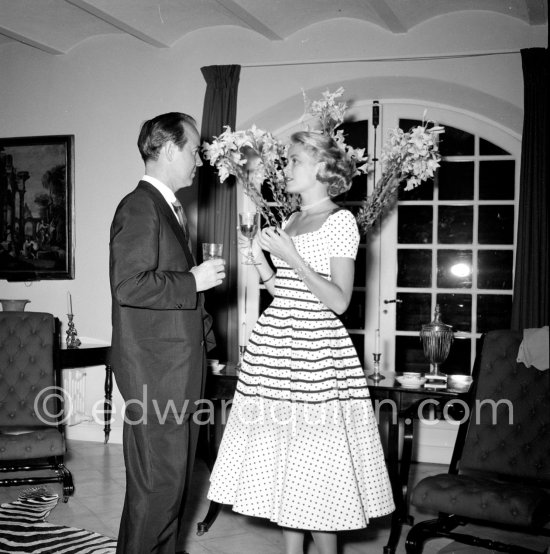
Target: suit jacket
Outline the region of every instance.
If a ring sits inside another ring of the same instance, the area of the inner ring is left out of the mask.
[[[149,183],[141,180],[137,187],[120,202],[111,225],[110,252],[110,279],[112,299],[112,331],[111,362],[118,387],[130,411],[164,412],[168,408],[170,413],[192,412],[197,408],[196,401],[203,395],[205,374],[205,348],[214,346],[210,316],[204,311],[203,293],[197,293],[195,279],[189,270],[195,263],[184,233],[175,215],[161,194]]]

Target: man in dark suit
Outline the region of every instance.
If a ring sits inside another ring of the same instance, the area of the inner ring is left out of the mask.
[[[145,122],[140,131],[138,146],[145,165],[145,175],[136,188],[119,203],[111,227],[110,254],[110,274],[113,330],[111,360],[118,387],[125,401],[123,447],[126,469],[126,493],[116,554],[173,554],[184,549],[178,540],[189,479],[194,459],[198,426],[193,416],[203,392],[205,373],[205,350],[213,345],[210,316],[204,311],[202,291],[221,284],[225,276],[223,260],[215,259],[196,265],[190,250],[186,218],[174,194],[178,189],[191,186],[197,166],[202,165],[199,155],[199,136],[193,118],[181,113],[166,113]]]

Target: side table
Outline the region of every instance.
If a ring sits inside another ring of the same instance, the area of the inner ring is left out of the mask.
[[[110,346],[102,345],[91,343],[83,343],[77,348],[68,349],[65,342],[63,342],[59,351],[59,360],[58,365],[60,369],[79,368],[101,365],[105,365],[104,402],[105,427],[104,425],[105,444],[109,439],[111,428],[112,399],[113,379],[113,375],[112,368],[109,361]]]

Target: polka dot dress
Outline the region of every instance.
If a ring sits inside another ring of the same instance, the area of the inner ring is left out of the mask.
[[[247,515],[268,518],[281,526],[308,530],[333,531],[365,528],[370,518],[383,516],[394,511],[393,498],[365,376],[348,333],[336,315],[317,299],[288,265],[280,259],[273,258],[277,271],[274,300],[257,321],[245,353],[232,408],[212,475],[208,499],[233,506],[234,511]],[[354,216],[348,210],[335,210],[319,230],[292,237],[297,250],[315,271],[330,279],[330,257],[356,257],[359,236]]]

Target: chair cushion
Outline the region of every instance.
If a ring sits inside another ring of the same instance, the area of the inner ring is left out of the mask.
[[[64,439],[60,431],[54,428],[38,430],[29,432],[13,434],[7,433],[0,433],[0,462],[4,461],[23,460],[56,456],[63,456],[65,452],[65,446]]]
[[[424,478],[414,489],[411,501],[415,506],[434,512],[440,512],[503,524],[540,527],[547,522],[550,515],[550,495],[538,488],[477,477],[464,475],[441,474]]]

